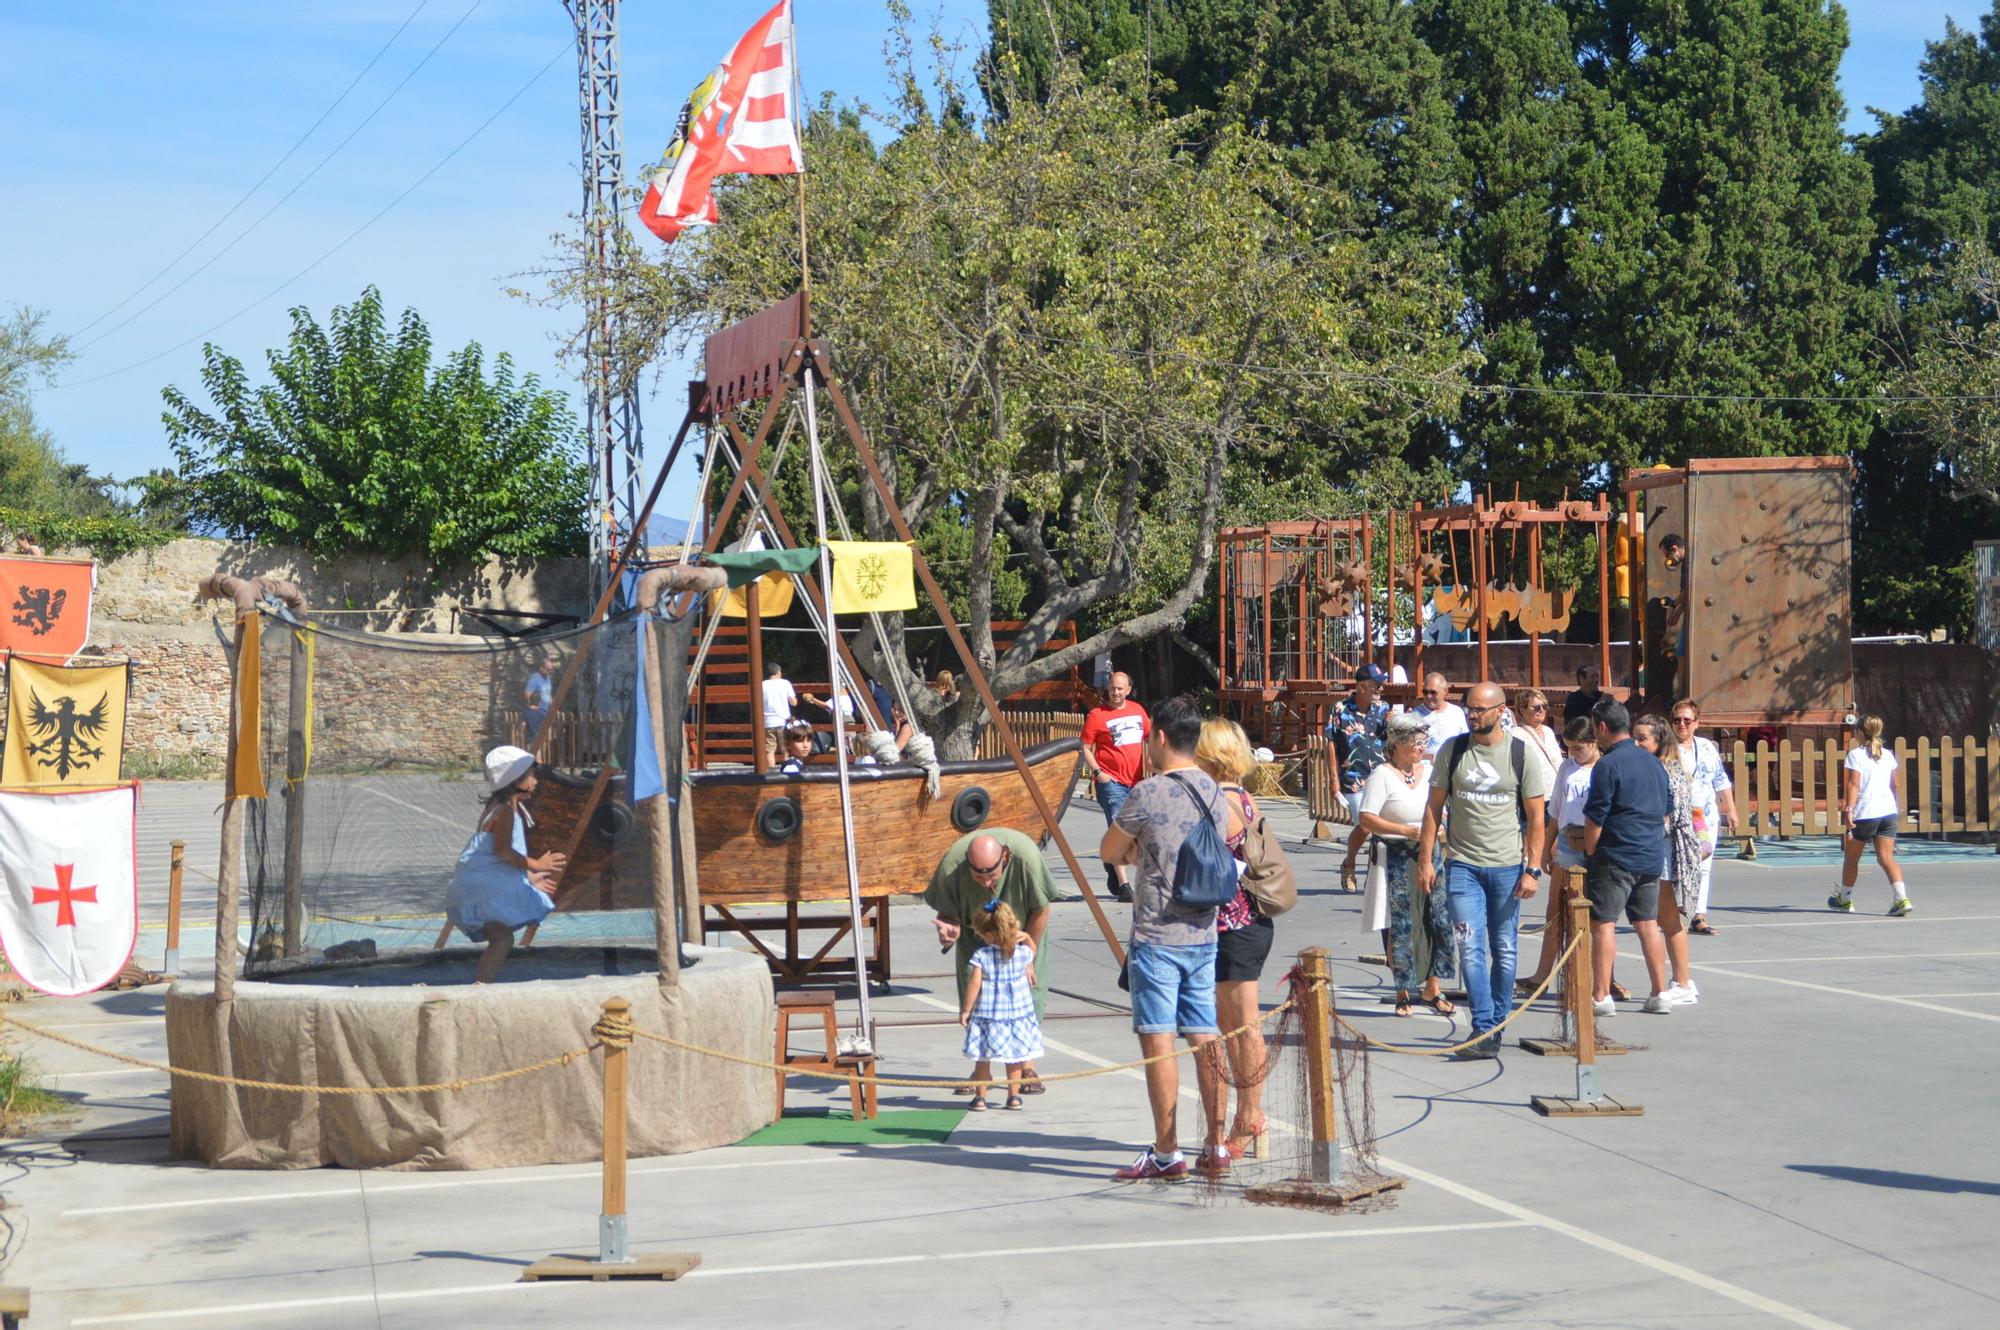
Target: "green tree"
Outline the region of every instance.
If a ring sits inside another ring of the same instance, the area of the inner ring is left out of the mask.
[[[47,381],[72,358],[65,338],[45,332],[45,312],[19,307],[0,326],[0,494],[11,509],[40,510],[62,502],[65,461],[48,432],[37,425],[32,402],[36,380]]]
[[[1044,99],[1013,94],[1006,116],[980,125],[910,95],[896,138],[877,149],[851,116],[821,113],[808,126],[808,210],[815,323],[887,469],[906,520],[921,533],[939,523],[960,529],[926,546],[963,554],[970,640],[1002,695],[1088,661],[1096,651],[1175,630],[1208,585],[1230,463],[1296,461],[1303,426],[1342,475],[1398,458],[1366,425],[1366,413],[1392,397],[1409,416],[1441,413],[1461,382],[1461,356],[1448,330],[1452,298],[1428,273],[1385,264],[1352,238],[1313,229],[1314,190],[1285,169],[1281,150],[1205,114],[1162,120],[1147,101],[1142,63],[1125,57],[1090,84],[1066,61]],[[796,289],[793,182],[742,178],[721,195],[722,224],[651,258],[633,255],[613,290],[634,314],[635,361],[698,338]],[[1027,628],[1005,654],[995,652],[990,622],[1015,564],[1029,579]],[[837,436],[832,460],[848,483],[857,528],[879,539],[891,529],[871,490],[851,485],[853,459]],[[913,677],[899,623],[880,644],[864,633],[857,649],[866,668]],[[924,716],[952,753],[968,752],[979,714],[969,694],[950,714]],[[1037,655],[1065,619],[1101,625],[1072,648]],[[964,104],[947,82],[935,105]]]
[[[1948,22],[1942,39],[1929,44],[1920,71],[1923,100],[1900,115],[1876,110],[1878,129],[1859,144],[1874,173],[1877,240],[1869,274],[1889,311],[1880,349],[1898,394],[1920,399],[1882,421],[1860,460],[1856,545],[1857,625],[1868,631],[1927,631],[1942,624],[1963,635],[1970,631],[1973,609],[1967,563],[1969,536],[2000,530],[2000,414],[1990,396],[2000,390],[2000,312],[1993,255],[2000,252],[2000,4],[1971,32]]]
[[[1860,447],[1872,422],[1868,412],[1850,405],[1773,399],[1865,395],[1872,381],[1859,281],[1870,237],[1867,165],[1845,148],[1836,72],[1848,40],[1844,12],[1822,0],[1569,0],[1568,9],[1582,69],[1659,153],[1657,186],[1639,200],[1656,218],[1641,243],[1621,247],[1600,269],[1580,274],[1570,304],[1595,327],[1590,358],[1601,360],[1599,383],[1672,395],[1635,404],[1623,414],[1624,445],[1606,455],[1620,465],[1700,456],[1842,454]]]
[[[586,479],[577,424],[562,394],[542,389],[534,375],[517,380],[510,356],[496,356],[490,378],[476,342],[433,366],[430,334],[416,311],[406,310],[393,334],[386,327],[380,293],[370,286],[352,306],[335,308],[324,330],[302,306],[291,311],[293,330],[287,348],[266,354],[273,383],[253,388],[241,361],[207,344],[201,380],[215,408],[206,411],[176,387],[164,388],[166,433],[179,464],[179,485],[148,489],[156,506],[182,506],[192,520],[236,537],[295,544],[328,556],[356,549],[392,555],[420,554],[441,568],[492,553],[513,556],[574,555],[585,548]]]

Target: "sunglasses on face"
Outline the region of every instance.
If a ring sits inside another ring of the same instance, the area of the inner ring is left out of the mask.
[[[1004,859],[988,867],[984,867],[968,864],[969,871],[976,877],[991,877],[997,875],[1004,866]]]
[[[1672,723],[1676,725],[1693,725],[1697,723],[1697,718],[1692,716],[1676,716],[1672,718]]]
[[[1547,711],[1547,706],[1543,703],[1538,702],[1529,704],[1525,709],[1529,712],[1534,713],[1542,713]]]

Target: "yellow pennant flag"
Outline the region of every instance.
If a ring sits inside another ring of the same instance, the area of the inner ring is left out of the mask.
[[[103,786],[120,781],[129,679],[129,663],[69,666],[41,665],[14,654],[7,662],[8,701],[5,752],[0,754],[0,787]]]
[[[836,613],[847,614],[915,609],[916,605],[912,546],[898,542],[873,542],[827,541],[833,556],[833,608]]]
[[[233,768],[228,774],[228,797],[268,798],[261,753],[261,614],[253,612],[239,619],[240,631],[234,681],[235,693],[233,709],[237,742]]]

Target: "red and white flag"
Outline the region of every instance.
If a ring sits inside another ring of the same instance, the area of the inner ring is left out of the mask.
[[[713,224],[719,218],[711,187],[715,176],[727,174],[783,175],[802,172],[802,155],[797,134],[793,82],[795,63],[791,0],[780,0],[738,43],[729,56],[693,91],[684,107],[676,133],[642,203],[639,215],[644,225],[663,240],[672,243],[688,226]]]
[[[114,980],[134,952],[137,936],[136,783],[108,789],[84,791],[0,792],[0,943],[13,970],[34,989],[57,996],[75,996],[98,990]]]

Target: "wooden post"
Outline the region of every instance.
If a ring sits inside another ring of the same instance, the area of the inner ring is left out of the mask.
[[[169,885],[166,930],[166,946],[163,969],[170,977],[178,973],[185,848],[185,841],[175,840],[171,845]]]
[[[626,1230],[627,1138],[627,1043],[605,1042],[603,1048],[603,1196],[600,1219],[600,1262],[622,1264],[631,1262]],[[630,1018],[630,1001],[614,996],[603,1001],[604,1022],[608,1025],[628,1023]]]
[[[768,740],[765,730],[766,717],[763,708],[762,688],[764,675],[761,634],[760,579],[753,578],[745,587],[746,629],[749,681],[749,709],[752,725],[752,759],[754,770],[760,775],[770,770],[771,760],[767,750]]]
[[[1309,1100],[1308,1181],[1332,1184],[1340,1177],[1334,1073],[1331,1045],[1332,1023],[1329,994],[1330,974],[1327,950],[1315,946],[1300,952],[1300,967],[1307,989],[1301,1015],[1301,1038],[1307,1058]]]
[[[226,752],[225,795],[222,812],[217,881],[217,905],[215,929],[214,994],[217,1003],[232,1002],[236,963],[240,904],[240,882],[243,836],[243,798],[235,793],[237,754],[242,737],[239,733],[241,674],[246,667],[255,671],[259,662],[243,660],[244,618],[238,617],[230,659],[231,667],[230,717]]]
[[[1541,559],[1542,526],[1538,523],[1530,525],[1530,595],[1541,595],[1542,568]],[[1532,628],[1528,632],[1530,668],[1530,686],[1538,689],[1542,687],[1540,668],[1540,642],[1541,630]]]
[[[586,1278],[601,1281],[617,1278],[677,1279],[701,1263],[697,1253],[661,1253],[634,1257],[629,1250],[626,1213],[627,1149],[627,1056],[631,1038],[630,1001],[617,995],[602,1002],[602,1017],[592,1031],[603,1051],[603,1186],[597,1258],[558,1256],[537,1261],[521,1274],[524,1281],[552,1278]]]
[[[1490,680],[1489,651],[1489,611],[1488,582],[1492,575],[1492,552],[1488,544],[1489,532],[1486,525],[1486,511],[1483,498],[1475,498],[1475,511],[1471,527],[1476,602],[1479,678],[1481,682]]]
[[[645,816],[651,865],[652,904],[655,912],[655,944],[660,967],[660,985],[671,989],[680,983],[680,943],[676,915],[672,800],[683,792],[674,778],[677,772],[676,760],[685,750],[670,751],[665,740],[670,732],[685,741],[684,716],[665,716],[665,643],[671,639],[657,624],[649,621],[647,628],[647,662],[640,684],[646,691],[652,733],[638,737],[640,742],[652,743],[659,772],[668,783],[666,791],[645,800]]]
[[[1587,898],[1581,893],[1569,903],[1569,918],[1572,935],[1581,939],[1570,959],[1565,976],[1573,1030],[1576,1084],[1575,1097],[1531,1096],[1531,1106],[1543,1116],[1642,1116],[1644,1106],[1617,1100],[1602,1093],[1596,1065],[1598,1053],[1594,1023],[1594,991],[1590,909]]]
[[[1386,656],[1385,673],[1393,678],[1395,663],[1395,637],[1397,621],[1395,599],[1397,590],[1396,567],[1396,511],[1392,508],[1386,511],[1385,537],[1386,543],[1385,582],[1388,588],[1388,596],[1386,606]]]
[[[1362,566],[1367,570],[1367,578],[1363,590],[1364,662],[1375,663],[1373,598],[1373,547],[1371,517],[1365,513],[1360,517],[1361,531]]]
[[[305,828],[305,782],[311,708],[308,645],[304,630],[299,625],[290,625],[290,661],[287,724],[286,784],[283,792],[285,816],[283,927],[283,954],[290,958],[303,952],[303,844]]]
[[[1424,619],[1423,572],[1422,563],[1425,547],[1420,535],[1417,516],[1419,506],[1413,503],[1411,508],[1410,557],[1413,568],[1413,640],[1412,663],[1408,674],[1421,696],[1423,677]]]
[[[1599,521],[1597,529],[1597,567],[1599,583],[1599,638],[1600,688],[1612,687],[1610,652],[1611,601],[1613,584],[1611,578],[1609,559],[1609,545],[1613,530],[1608,497],[1600,494],[1598,498]]]

